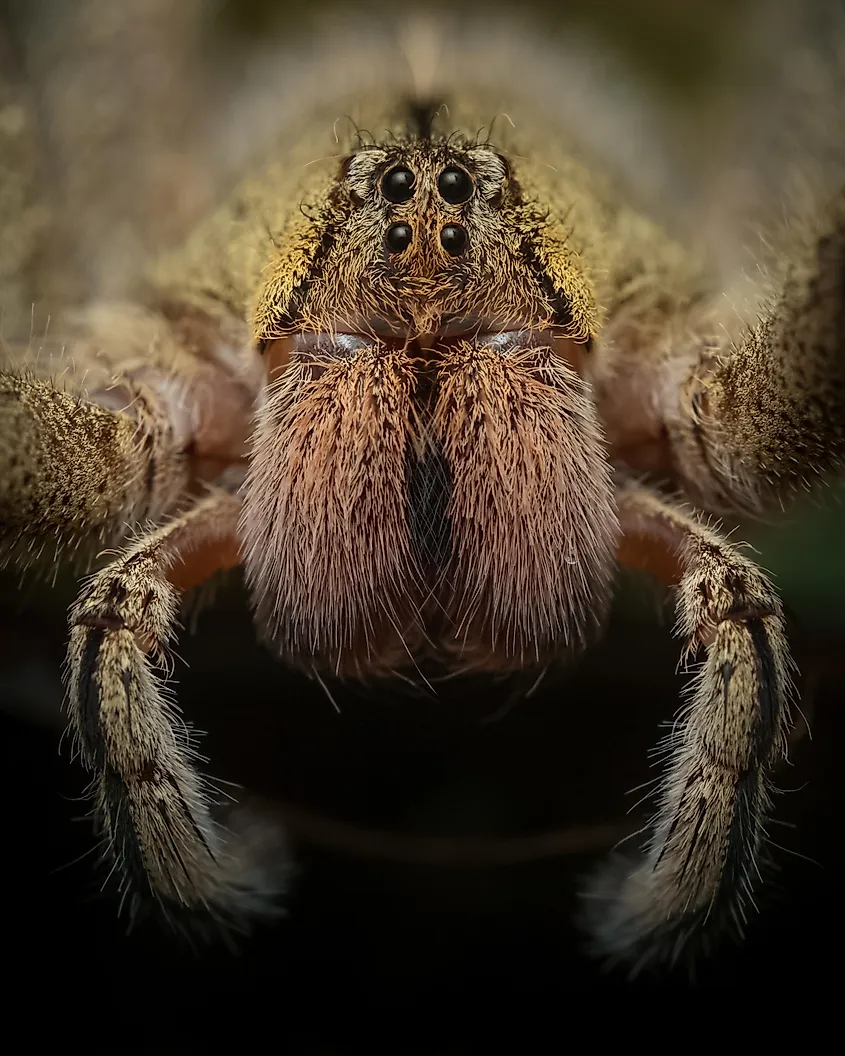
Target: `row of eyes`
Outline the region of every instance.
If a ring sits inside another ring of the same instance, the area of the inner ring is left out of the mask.
[[[461,225],[450,224],[443,227],[440,232],[440,242],[444,249],[452,256],[460,256],[466,248],[468,240],[467,232]],[[392,224],[388,229],[385,240],[388,250],[392,253],[400,253],[410,246],[413,240],[413,229],[409,224],[402,222]]]
[[[448,166],[441,171],[437,180],[438,192],[447,203],[456,205],[465,203],[473,196],[474,186],[471,176],[462,168],[457,166]],[[383,197],[393,204],[400,204],[407,202],[413,197],[416,180],[414,172],[407,167],[400,165],[388,170],[382,178],[380,187]]]
[[[473,180],[465,170],[457,166],[448,166],[438,175],[437,185],[440,195],[449,204],[463,204],[472,197],[474,190]],[[412,170],[404,166],[396,166],[384,174],[380,184],[382,196],[393,204],[404,204],[413,197],[416,178]],[[442,246],[452,256],[459,256],[466,249],[467,237],[465,229],[459,225],[451,224],[443,227],[439,236]],[[386,241],[389,252],[400,253],[410,245],[413,239],[413,231],[409,224],[400,222],[392,225],[387,232]]]

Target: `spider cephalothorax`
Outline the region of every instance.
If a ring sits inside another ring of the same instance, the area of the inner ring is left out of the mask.
[[[845,285],[845,199],[823,200],[750,324],[724,313],[717,285],[682,248],[634,210],[565,136],[533,118],[535,102],[508,104],[508,120],[490,131],[500,107],[469,90],[446,106],[423,101],[339,103],[310,117],[180,248],[154,265],[142,304],[95,305],[56,325],[64,337],[55,359],[23,350],[1,381],[0,511],[6,552],[22,560],[124,535],[127,525],[157,524],[89,580],[71,614],[68,708],[84,761],[95,772],[96,810],[123,884],[166,909],[238,923],[260,911],[267,882],[260,845],[226,832],[215,822],[187,735],[168,703],[161,675],[182,592],[217,570],[244,562],[261,631],[287,661],[348,676],[387,675],[432,659],[450,670],[505,670],[546,662],[583,644],[601,623],[616,562],[647,568],[677,588],[679,633],[702,662],[688,700],[671,728],[655,817],[640,859],[597,884],[593,932],[599,951],[639,964],[676,957],[691,935],[706,937],[744,918],[758,874],[772,769],[784,753],[792,688],[781,604],[766,576],[700,516],[669,497],[673,490],[721,511],[781,503],[812,474],[840,466],[845,449],[842,289]],[[373,138],[357,128],[386,128]]]

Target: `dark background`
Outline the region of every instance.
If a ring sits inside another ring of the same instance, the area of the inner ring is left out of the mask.
[[[565,673],[526,697],[524,687],[465,682],[442,686],[437,696],[347,689],[335,693],[340,715],[320,688],[283,670],[255,642],[240,585],[233,581],[179,643],[178,696],[185,713],[202,730],[213,772],[281,805],[299,866],[283,920],[238,943],[236,954],[219,945],[189,949],[147,924],[127,933],[92,858],[82,773],[60,738],[61,670],[74,577],[62,575],[54,588],[4,572],[0,597],[0,771],[5,787],[3,841],[5,1006],[31,1033],[118,1051],[139,1047],[181,1051],[266,1040],[281,1051],[340,1053],[357,1046],[368,1051],[464,1053],[515,1026],[524,1046],[536,1030],[551,1029],[562,1046],[573,1025],[583,1023],[599,1035],[615,1026],[610,1012],[633,997],[645,1010],[653,998],[718,1010],[724,999],[760,995],[778,1016],[827,990],[842,968],[842,767],[845,682],[845,526],[840,487],[771,526],[742,526],[786,598],[813,738],[797,737],[791,764],[778,774],[777,822],[771,829],[777,871],[742,947],[727,946],[691,980],[683,973],[628,983],[623,975],[603,973],[583,955],[583,938],[574,926],[580,881],[618,836],[637,827],[647,812],[628,791],[651,777],[647,754],[674,710],[684,678],[676,672],[680,645],[670,635],[673,614],[652,590],[626,579],[605,641]],[[663,97],[702,113],[710,106],[707,84],[738,59],[734,20],[750,5],[643,3],[533,5],[551,33],[586,26],[602,44],[642,70]],[[254,1],[214,5],[214,32],[248,50],[253,40],[295,25],[305,40],[320,29],[315,11]],[[1,6],[6,103],[48,77],[28,33],[52,7],[47,3]],[[425,862],[428,836],[451,840],[437,863]],[[543,847],[518,841],[546,833]]]

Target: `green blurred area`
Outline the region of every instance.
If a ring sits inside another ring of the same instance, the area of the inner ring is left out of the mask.
[[[840,486],[820,489],[811,501],[804,501],[777,522],[770,525],[748,527],[743,536],[757,549],[756,560],[772,573],[785,600],[807,630],[845,632],[845,487]]]
[[[517,13],[519,18],[541,24],[545,34],[587,30],[667,90],[689,92],[706,91],[725,62],[734,55],[738,37],[731,31],[742,21],[749,6],[748,0],[567,0],[530,0],[526,3],[501,2],[456,4],[434,1],[413,7],[454,16],[469,11]],[[397,15],[396,7],[377,0],[363,0],[354,4],[341,4],[320,0],[306,5],[286,0],[219,0],[219,16],[222,26],[253,38],[291,28],[299,30],[317,27],[332,10],[364,16],[386,11]]]

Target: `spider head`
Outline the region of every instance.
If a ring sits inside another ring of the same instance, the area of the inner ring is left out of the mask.
[[[256,309],[256,337],[265,342],[287,335],[306,333],[352,333],[411,342],[481,328],[484,332],[546,329],[557,338],[586,341],[596,329],[596,304],[583,267],[568,240],[568,230],[549,218],[548,211],[521,187],[514,159],[491,143],[454,133],[437,137],[428,125],[423,131],[360,146],[341,159],[329,189],[303,207],[315,223],[295,255],[282,245],[279,262],[270,266]],[[291,263],[310,254],[311,272],[293,282]]]

